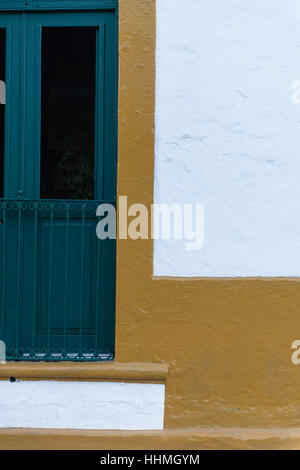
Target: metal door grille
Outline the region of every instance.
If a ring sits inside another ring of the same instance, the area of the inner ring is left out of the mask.
[[[96,238],[96,227],[97,221],[96,210],[101,201],[85,201],[0,199],[0,245],[1,255],[0,338],[6,342],[7,352],[7,360],[50,361],[97,361],[113,359],[113,351],[99,349],[99,310],[101,306],[100,278],[101,272],[101,241]],[[95,264],[95,299],[93,299],[93,325],[94,333],[87,348],[84,343],[87,335],[84,323],[85,310],[84,312],[85,252],[86,225],[87,221],[95,228],[96,259]],[[79,299],[79,320],[76,335],[72,335],[72,346],[68,346],[68,331],[67,324],[68,308],[71,302],[72,290],[68,288],[70,272],[69,266],[70,258],[75,254],[70,252],[69,243],[72,226],[75,222],[81,241],[76,254],[80,268],[78,275],[79,290],[77,294]],[[59,247],[54,235],[57,221],[62,225],[64,245],[62,265],[64,266],[61,306],[59,316],[62,326],[59,336],[52,328],[53,312],[53,268],[54,256]],[[39,278],[40,274],[39,265],[46,255],[48,274],[46,290],[46,298],[40,298]],[[11,293],[7,287],[12,283],[6,281],[8,275],[15,277],[15,296],[13,310],[13,328],[8,326],[12,320],[9,316],[8,297]],[[40,248],[41,236],[39,228],[41,220],[47,221],[49,253],[42,253]],[[38,345],[39,309],[42,300],[46,313],[44,320],[43,347]],[[24,328],[31,331],[31,347],[23,347],[22,342]],[[26,252],[26,243],[30,245],[30,269],[24,272],[24,259],[29,258]]]

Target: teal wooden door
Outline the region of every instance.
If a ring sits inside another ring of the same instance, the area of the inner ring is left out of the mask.
[[[0,13],[0,46],[2,53],[0,64],[0,76],[6,87],[6,103],[1,105],[2,150],[0,155],[3,162],[0,172],[3,182],[0,206],[1,292],[0,333],[7,346],[8,360],[98,360],[113,359],[114,350],[115,274],[115,240],[99,241],[96,236],[96,208],[102,202],[116,203],[116,85],[117,29],[115,12],[110,11],[91,11]]]

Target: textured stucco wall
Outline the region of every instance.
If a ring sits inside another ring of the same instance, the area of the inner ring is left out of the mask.
[[[184,445],[183,434],[190,442],[186,448],[207,447],[207,436],[197,441],[197,431],[177,432],[177,428],[198,427],[208,427],[214,438],[220,435],[215,426],[237,428],[230,432],[242,439],[243,446],[251,445],[239,427],[252,428],[255,435],[276,435],[276,441],[268,440],[269,447],[287,446],[281,439],[282,432],[277,428],[300,427],[299,368],[291,363],[291,342],[300,337],[300,288],[298,280],[225,279],[153,279],[153,244],[151,240],[136,241],[119,239],[117,265],[117,308],[116,361],[167,362],[170,367],[166,390],[166,427],[179,450]],[[138,201],[150,205],[153,201],[155,61],[155,0],[120,0],[120,84],[119,107],[119,162],[118,183],[119,195],[127,194],[131,202]],[[79,440],[83,447],[109,448],[108,442],[113,443],[110,433],[80,435],[72,431],[54,434],[40,431],[28,432],[20,439],[20,432],[0,430],[1,446],[6,448],[3,433],[7,433],[12,449],[25,445],[44,449],[46,445],[63,448],[77,446]],[[134,434],[128,444],[124,433],[116,435],[115,448],[134,447],[166,448],[166,439],[163,435]],[[299,440],[295,429],[293,448],[299,448]],[[270,433],[256,431],[258,427],[268,428]],[[235,448],[242,445],[235,440],[229,446]],[[218,447],[224,448],[225,444],[222,437]]]
[[[158,430],[163,429],[164,411],[164,384],[115,383],[103,382],[77,382],[37,381],[19,382],[0,381],[0,428],[45,428],[68,429],[98,429],[121,430]]]
[[[157,0],[157,59],[156,116],[155,202],[200,203],[205,205],[205,245],[200,252],[186,252],[184,241],[155,241],[154,274],[160,276],[193,276],[216,277],[262,276],[300,276],[300,165],[299,155],[300,141],[300,107],[292,104],[292,83],[300,77],[300,0]]]
[[[116,361],[166,362],[170,365],[166,391],[165,428],[197,426],[264,427],[300,427],[299,367],[291,363],[291,343],[300,337],[300,281],[293,279],[249,279],[153,278],[153,241],[118,240],[117,265]],[[155,83],[155,0],[120,0],[119,156],[118,189],[120,195],[128,194],[129,203],[139,201],[149,206],[153,201]],[[281,2],[283,10],[288,2]]]

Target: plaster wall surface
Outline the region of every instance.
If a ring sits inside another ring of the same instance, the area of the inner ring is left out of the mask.
[[[3,380],[0,384],[0,428],[45,428],[68,429],[154,430],[163,430],[164,408],[164,385],[158,384],[142,384],[95,382],[73,382],[39,381],[17,382],[11,383]]]
[[[164,362],[169,365],[166,393],[165,429],[206,426],[214,430],[216,426],[244,428],[300,428],[299,366],[293,365],[291,344],[300,337],[300,318],[299,313],[300,297],[299,280],[291,278],[239,278],[235,279],[205,278],[153,277],[153,240],[118,240],[117,267],[116,361]],[[150,208],[153,198],[155,73],[155,0],[120,0],[120,26],[119,137],[118,146],[119,156],[118,189],[119,195],[128,194],[129,203],[142,202]],[[298,35],[298,4],[294,1],[241,1],[234,4],[229,0],[225,2],[212,0],[211,4],[222,9],[226,5],[236,5],[228,13],[227,18],[235,11],[255,5],[256,14],[250,24],[262,22],[281,24],[287,14],[291,22],[284,21]],[[174,42],[191,35],[196,22],[191,12],[198,13],[201,6],[208,22],[211,11],[210,3],[202,0],[158,2],[158,29],[161,22],[160,5],[167,6],[170,13],[164,33],[173,26],[172,8],[177,12],[177,34],[173,30]],[[289,102],[291,98],[291,84],[299,73],[290,72],[286,95]],[[189,27],[183,36],[180,25],[189,9]],[[178,79],[175,71],[169,80],[170,91]],[[276,71],[270,81],[270,88],[276,91]],[[169,120],[180,110],[175,105],[172,113],[166,114]],[[281,29],[278,34],[283,42],[288,32]],[[284,46],[284,53],[291,58],[295,53]],[[170,193],[175,183],[164,180]],[[292,107],[288,110],[298,116],[299,106]],[[235,34],[231,20],[227,34]],[[214,62],[225,52],[220,47]],[[192,267],[198,253],[194,253],[190,261]],[[171,164],[168,179],[174,179]],[[224,35],[224,49],[228,48],[228,41]],[[209,46],[201,38],[202,49]],[[159,188],[156,175],[156,201]],[[157,144],[161,145],[157,127]],[[187,113],[180,123],[190,118]],[[300,57],[299,53],[295,59],[295,67]],[[156,174],[159,169],[156,154]],[[158,31],[158,44],[162,34]],[[178,5],[182,7],[179,18]],[[156,101],[164,97],[162,92]],[[166,54],[173,50],[170,45]],[[275,106],[278,98],[272,100]],[[213,30],[218,35],[218,27]],[[201,24],[202,31],[207,27]],[[279,68],[273,63],[274,70]]]
[[[300,276],[300,107],[291,101],[296,90],[291,85],[300,78],[300,0],[227,0],[157,0],[157,47],[155,183],[155,203],[197,203],[205,205],[205,242],[202,251],[185,251],[185,241],[156,241],[154,251],[154,274],[158,276],[242,277],[255,276]]]

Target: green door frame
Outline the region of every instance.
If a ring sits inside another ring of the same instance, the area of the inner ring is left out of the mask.
[[[83,239],[81,245],[82,254],[85,246],[85,225],[91,218],[91,211],[102,202],[109,202],[116,205],[117,183],[117,103],[118,24],[117,5],[116,0],[84,1],[25,1],[6,2],[0,0],[0,26],[7,30],[7,55],[6,84],[7,88],[5,146],[5,171],[4,197],[0,208],[5,220],[9,220],[8,212],[13,206],[16,213],[15,231],[18,235],[15,261],[16,271],[8,273],[7,242],[12,225],[6,231],[5,224],[1,229],[2,260],[1,265],[2,275],[0,325],[0,334],[10,343],[9,334],[5,332],[5,317],[9,316],[5,300],[11,295],[6,279],[17,278],[16,296],[17,308],[15,316],[18,322],[16,337],[22,332],[21,339],[13,345],[8,344],[8,360],[110,360],[114,357],[115,326],[116,242],[109,240],[100,243],[94,253],[98,267],[91,271],[95,274],[96,317],[95,322],[96,339],[80,344],[78,356],[67,356],[65,349],[61,355],[51,355],[48,349],[45,355],[36,355],[33,345],[38,343],[26,322],[26,313],[20,304],[33,294],[34,309],[38,309],[37,290],[36,284],[32,293],[27,280],[33,278],[38,283],[38,230],[39,217],[44,217],[45,212],[50,210],[50,231],[48,248],[53,252],[53,224],[55,220],[55,211],[61,211],[63,201],[40,201],[40,173],[41,43],[43,26],[92,26],[97,28],[96,114],[95,119],[96,136],[95,149],[96,161],[95,170],[96,174],[95,201],[79,201],[82,212],[79,222]],[[30,265],[30,257],[22,252],[30,236],[30,231],[35,240],[33,251],[36,264]],[[49,342],[49,329],[47,338],[49,350],[51,341],[56,338],[58,350],[63,349],[59,336],[52,336]],[[68,204],[66,220],[69,225],[75,203]],[[32,219],[22,219],[22,211],[33,210]],[[26,80],[27,70],[34,71],[33,80]],[[37,319],[29,319],[29,324],[36,328]],[[51,295],[51,277],[47,297]],[[97,344],[95,354],[89,354],[93,348]],[[82,279],[84,262],[81,263]],[[81,338],[83,329],[80,323],[80,332]],[[67,237],[70,228],[66,228]],[[57,346],[52,344],[52,351]],[[109,54],[106,49],[109,43]]]
[[[118,7],[118,0],[41,0],[37,1],[31,0],[16,0],[14,1],[0,0],[0,10],[5,11],[39,11],[62,10],[113,10],[117,11]]]

